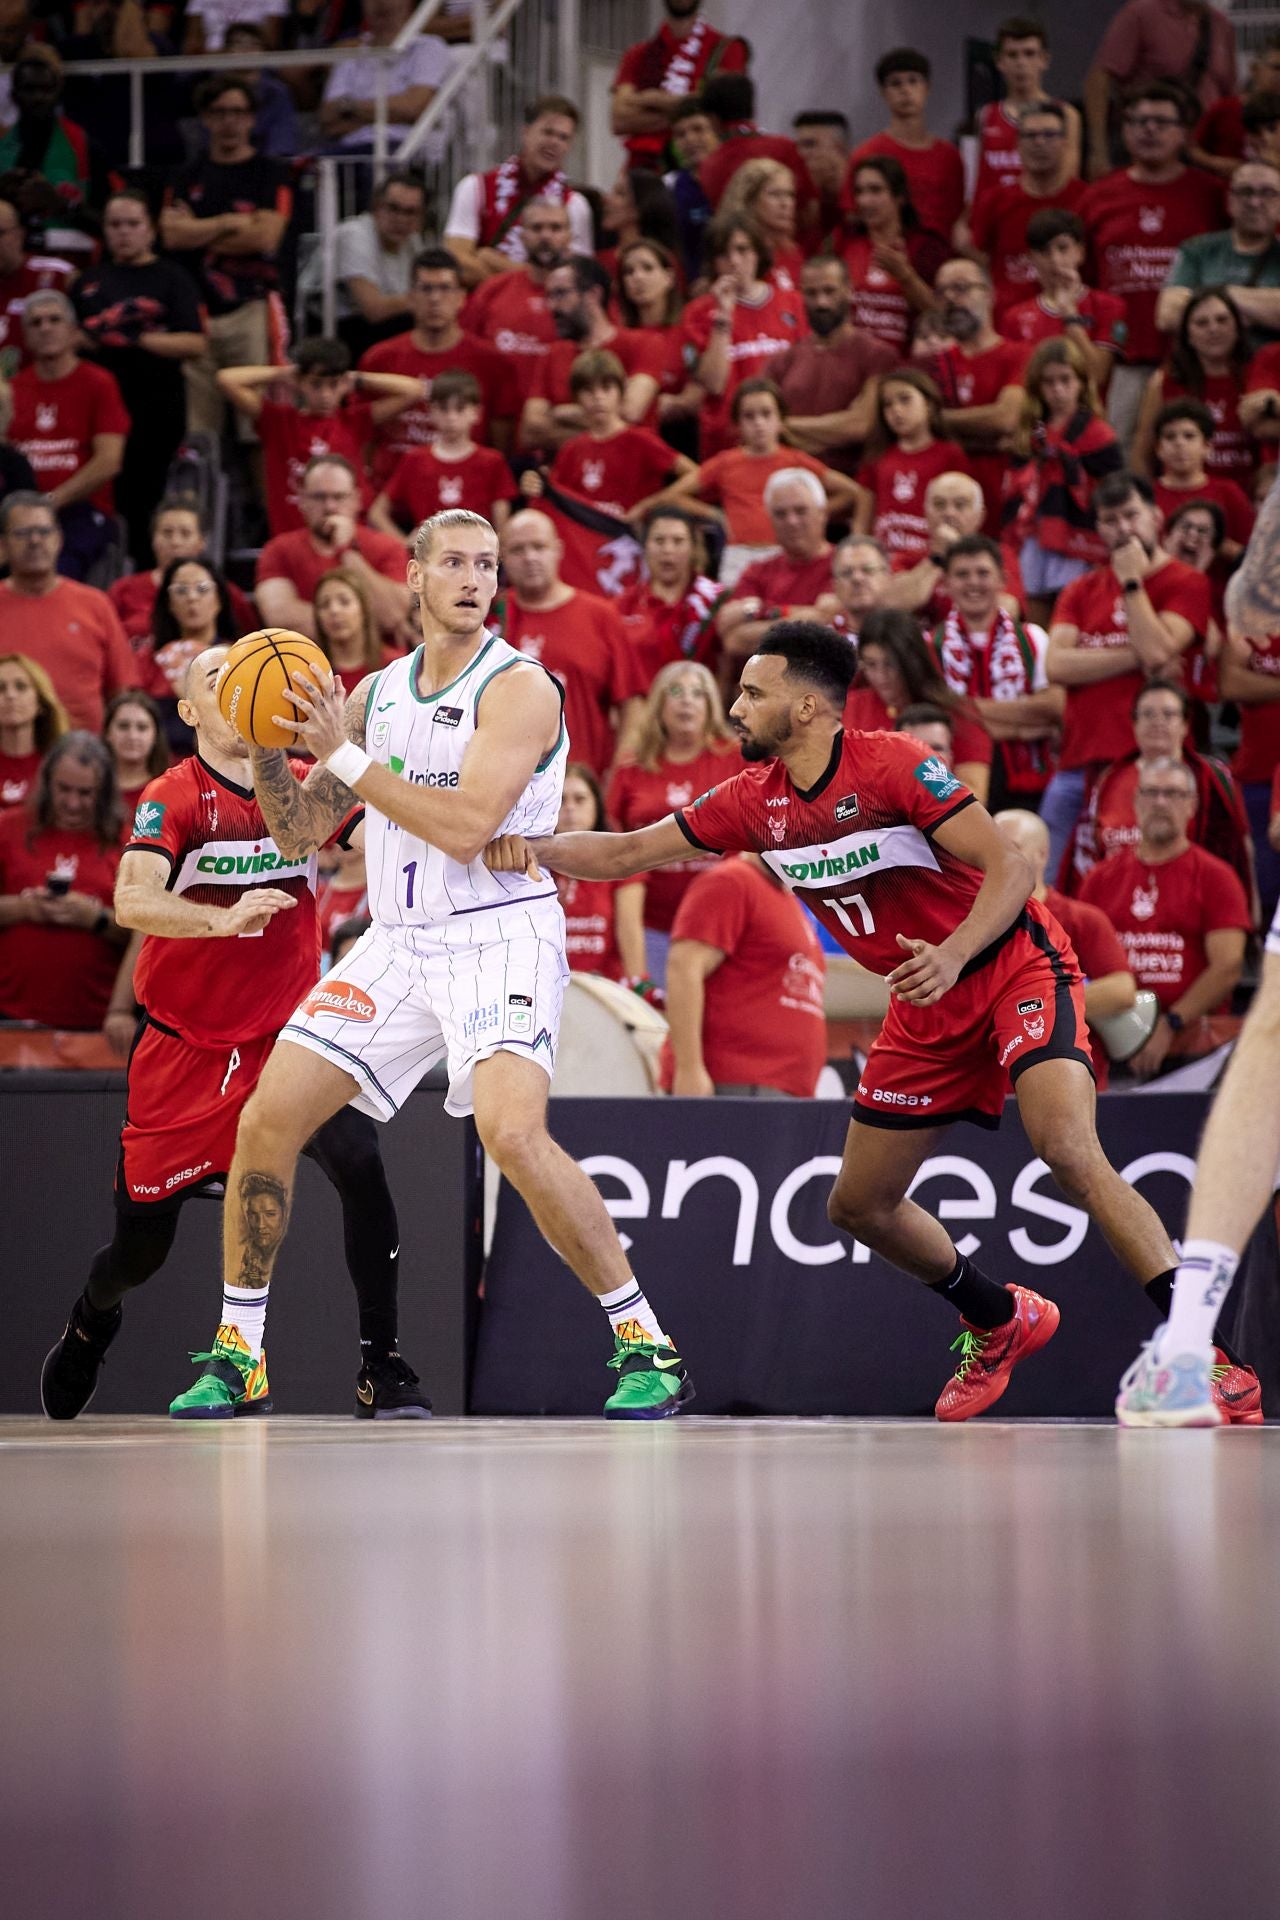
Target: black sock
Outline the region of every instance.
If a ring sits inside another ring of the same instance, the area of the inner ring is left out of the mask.
[[[1012,1293],[980,1272],[965,1256],[957,1254],[956,1266],[947,1280],[931,1284],[930,1289],[954,1306],[971,1324],[985,1330],[1006,1324],[1014,1315],[1015,1305]]]
[[[398,1350],[398,1223],[379,1150],[375,1122],[347,1106],[322,1127],[304,1150],[320,1167],[337,1192],[342,1203],[345,1257],[357,1298],[361,1359],[377,1358]]]
[[[1177,1268],[1159,1274],[1144,1285],[1144,1291],[1163,1320],[1167,1320],[1171,1311],[1173,1291]],[[1214,1342],[1231,1365],[1248,1367],[1248,1363],[1228,1344],[1219,1331],[1215,1329]]]

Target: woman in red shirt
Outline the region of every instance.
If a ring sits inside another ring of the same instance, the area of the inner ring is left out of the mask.
[[[716,682],[707,668],[691,662],[674,662],[660,671],[647,696],[631,752],[615,771],[608,790],[609,816],[621,831],[636,831],[687,805],[742,768],[737,737],[726,722]],[[622,888],[624,914],[642,925],[648,977],[663,983],[671,928],[682,896],[694,874],[715,862],[714,857],[693,857],[628,881]]]
[[[164,571],[154,609],[151,638],[138,647],[139,682],[158,700],[170,746],[184,753],[191,751],[193,736],[177,716],[177,705],[189,663],[208,647],[234,642],[241,634],[226,581],[216,564],[206,555],[175,559]]]
[[[681,323],[684,307],[681,278],[676,254],[655,240],[643,239],[624,244],[618,254],[616,310],[622,327],[643,336],[647,350],[644,370],[632,378],[652,381],[652,394],[640,423],[656,430],[660,424],[673,445],[694,457],[697,451],[697,412],[703,397],[702,389],[690,378]]]
[[[946,239],[920,227],[902,165],[890,156],[868,157],[856,167],[850,186],[853,216],[840,247],[848,269],[852,296],[850,319],[905,356],[918,316],[933,306],[933,278],[950,251]]]
[[[102,737],[112,756],[127,837],[132,825],[137,803],[145,786],[170,765],[170,754],[163,728],[163,717],[157,702],[146,692],[136,689],[124,689],[112,696],[105,710]]]
[[[1234,480],[1251,499],[1261,450],[1242,424],[1238,413],[1249,360],[1246,328],[1238,308],[1225,290],[1209,288],[1195,293],[1185,307],[1175,343],[1164,368],[1156,372],[1147,383],[1129,459],[1132,469],[1149,476],[1155,472],[1155,421],[1163,404],[1175,398],[1190,397],[1203,401],[1212,413],[1216,428],[1205,459],[1209,476]]]
[[[805,255],[796,238],[797,193],[794,173],[781,162],[763,157],[745,162],[733,176],[720,204],[722,212],[742,214],[757,227],[773,259],[768,277],[774,286],[784,289],[797,289]]]
[[[959,444],[942,438],[940,392],[930,376],[914,368],[902,368],[882,377],[877,404],[877,424],[867,448],[868,455],[856,477],[865,494],[855,512],[854,531],[874,533],[898,568],[908,567],[928,557],[930,537],[924,507],[928,483],[947,471],[971,472],[969,458]]]
[[[858,643],[858,674],[848,696],[843,717],[844,727],[860,731],[896,731],[900,714],[911,705],[932,704],[944,708],[951,718],[956,776],[972,789],[979,801],[986,802],[994,744],[979,723],[965,715],[955,694],[948,687],[915,616],[894,609],[874,609],[863,622]]]
[[[707,556],[700,529],[682,509],[661,506],[652,511],[646,524],[644,543],[644,576],[621,594],[615,603],[635,665],[637,684],[648,688],[664,665],[690,660],[714,668],[721,652],[714,618],[729,590],[706,574]]]
[[[566,953],[570,970],[594,974],[641,988],[646,987],[644,937],[635,900],[624,906],[623,895],[636,890],[614,880],[578,880],[556,875],[556,885],[566,924]],[[600,785],[593,771],[582,763],[570,763],[566,770],[556,832],[603,831],[608,827]]]
[[[350,694],[365,676],[378,670],[396,658],[399,650],[384,643],[365,589],[357,575],[347,569],[336,568],[324,573],[317,586],[314,604],[317,641],[346,692]]]
[[[690,303],[683,316],[683,334],[689,350],[696,358],[696,377],[707,396],[701,412],[702,458],[734,444],[730,407],[734,392],[744,380],[765,371],[769,361],[809,332],[808,317],[798,291],[775,288],[767,278],[773,265],[770,250],[755,226],[740,215],[718,215],[707,225],[706,252],[716,277],[711,291]]]
[[[69,729],[68,717],[45,670],[22,654],[13,653],[0,656],[0,813],[26,803],[45,752]]]

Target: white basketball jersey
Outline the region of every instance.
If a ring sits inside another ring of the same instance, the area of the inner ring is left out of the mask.
[[[371,758],[408,782],[442,790],[457,788],[464,754],[476,728],[478,700],[490,679],[517,664],[528,664],[527,657],[485,629],[483,643],[461,674],[438,694],[424,696],[416,688],[422,649],[380,671],[368,698],[364,745]],[[390,928],[433,926],[466,914],[556,894],[550,875],[537,882],[524,874],[492,873],[479,858],[464,866],[368,806],[365,837],[369,908],[375,924]],[[555,831],[559,813],[568,745],[563,723],[557,740],[497,832],[543,839]]]

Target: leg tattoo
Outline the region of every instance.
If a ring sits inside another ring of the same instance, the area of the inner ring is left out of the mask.
[[[289,1216],[289,1194],[285,1182],[265,1172],[248,1171],[240,1176],[238,1190],[243,1246],[240,1270],[233,1284],[241,1288],[255,1290],[268,1286],[275,1256],[286,1234]]]

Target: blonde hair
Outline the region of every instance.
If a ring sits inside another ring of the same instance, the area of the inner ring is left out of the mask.
[[[791,169],[781,162],[767,157],[761,157],[747,161],[735,171],[723,195],[718,211],[735,214],[743,214],[758,222],[757,201],[767,186],[778,183],[789,185],[794,193],[797,185],[795,176]]]
[[[1019,421],[1013,437],[1013,451],[1024,458],[1029,455],[1033,428],[1046,419],[1046,411],[1039,389],[1039,381],[1050,366],[1068,366],[1082,383],[1080,405],[1096,417],[1103,413],[1101,400],[1088,363],[1079,344],[1067,335],[1051,337],[1039,343],[1030,357],[1023,378],[1024,394]]]
[[[497,540],[496,530],[488,520],[479,514],[463,508],[449,508],[438,512],[421,523],[414,536],[412,556],[420,565],[430,552],[436,532],[464,527],[485,530]]]
[[[363,651],[363,664],[371,670],[377,670],[382,664],[382,640],[367,591],[361,579],[350,569],[340,567],[326,571],[317,582],[312,601],[317,643],[332,661],[330,644],[322,629],[319,604],[323,589],[330,584],[341,584],[353,594],[361,608]]]
[[[39,710],[34,725],[35,743],[37,750],[43,754],[58,740],[70,730],[70,719],[45,668],[22,653],[13,652],[0,655],[0,668],[15,664],[27,677],[36,692]]]
[[[679,660],[667,663],[654,678],[646,697],[634,755],[634,763],[648,771],[655,771],[663,757],[667,742],[661,712],[668,688],[678,676],[692,675],[706,702],[703,747],[729,749],[738,746],[737,738],[727,723],[717,683],[708,668],[697,662]]]

